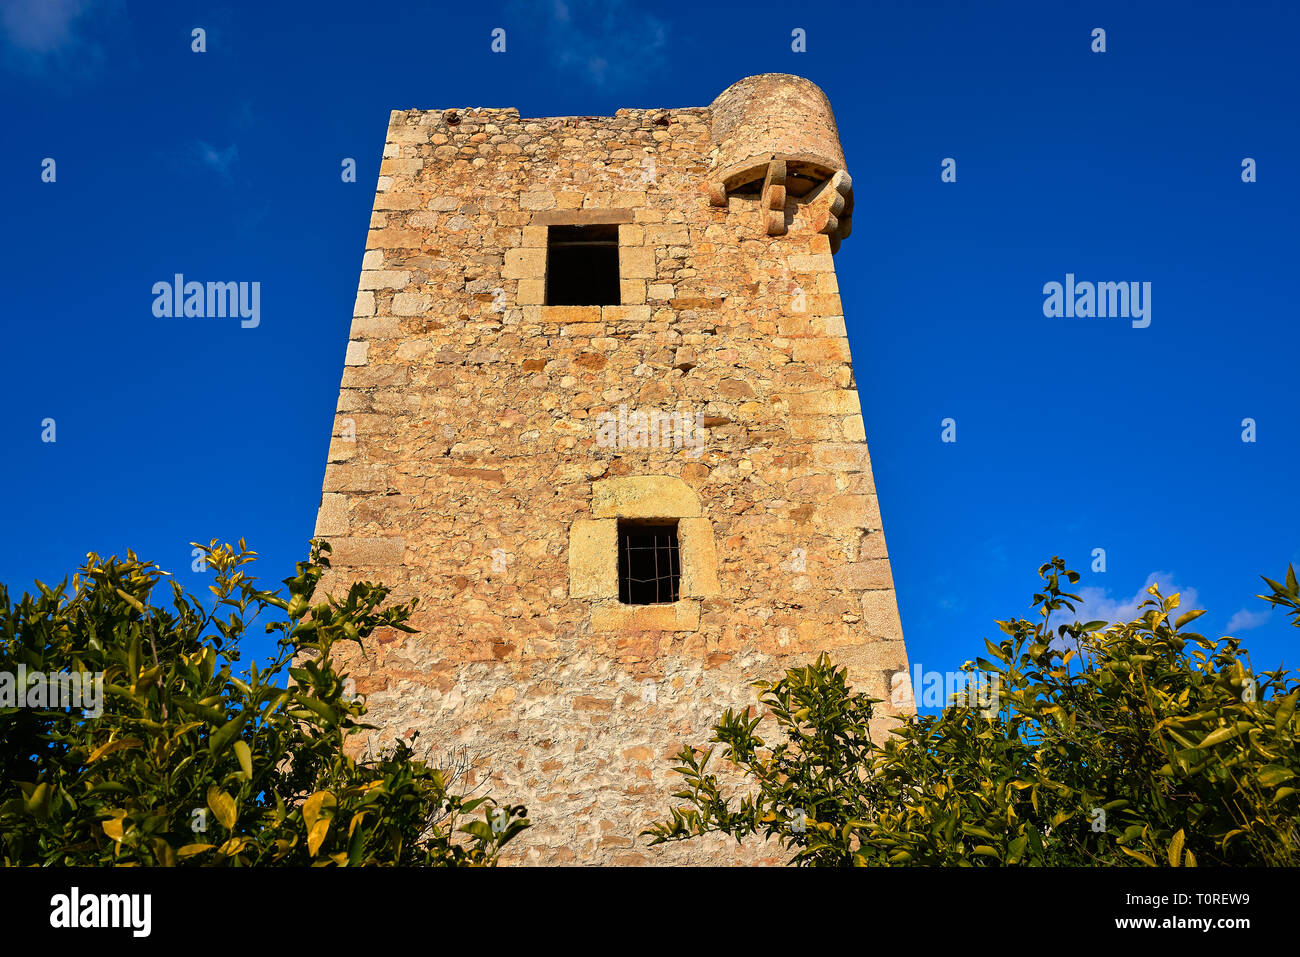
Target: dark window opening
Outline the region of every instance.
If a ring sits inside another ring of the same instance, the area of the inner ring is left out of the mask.
[[[625,604],[640,605],[676,602],[679,598],[680,576],[680,558],[676,523],[666,524],[637,523],[620,521],[618,527],[618,563],[619,601]]]
[[[589,225],[585,226],[549,226],[548,235],[545,304],[550,305],[616,305],[620,303],[618,225]]]

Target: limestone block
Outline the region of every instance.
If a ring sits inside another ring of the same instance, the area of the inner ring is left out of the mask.
[[[591,615],[591,626],[594,632],[669,631],[673,632],[698,631],[701,610],[699,601],[683,600],[674,603],[643,605],[627,605],[615,603],[601,603],[594,606]]]
[[[680,478],[664,475],[652,475],[603,479],[593,483],[593,513],[596,518],[660,519],[676,518],[694,518],[700,516],[700,506],[697,494]]]
[[[344,494],[332,493],[323,493],[314,533],[316,537],[324,537],[346,535],[348,527],[347,512],[347,498]]]
[[[406,546],[402,538],[355,538],[345,537],[332,540],[331,563],[337,566],[396,566],[401,564]]]
[[[543,191],[527,192],[520,195],[520,208],[526,210],[542,210],[553,209],[556,205],[556,198],[554,193]]]
[[[656,277],[655,266],[655,256],[653,247],[620,247],[619,252],[621,279],[652,279]]]
[[[360,317],[353,320],[350,332],[350,339],[374,339],[395,338],[401,335],[398,320],[391,317]]]
[[[542,248],[519,248],[505,251],[504,266],[501,274],[504,279],[544,278],[546,266],[546,250]]]
[[[613,519],[594,520],[578,519],[571,524],[569,539],[569,598],[618,598],[617,571],[617,521]]]
[[[678,524],[678,536],[681,564],[680,594],[685,597],[707,597],[720,594],[716,552],[711,522],[704,518],[682,518]]]
[[[362,270],[359,289],[364,290],[372,290],[389,288],[396,289],[404,288],[410,281],[410,272],[405,270]]]
[[[832,581],[837,588],[852,590],[879,589],[892,589],[894,586],[889,562],[884,559],[871,559],[862,561],[847,563],[836,568],[832,576]]]
[[[520,279],[518,288],[517,301],[520,305],[542,305],[545,300],[545,279]]]
[[[395,316],[415,316],[424,314],[429,308],[431,298],[427,295],[414,293],[399,293],[394,295],[391,310]]]
[[[828,390],[793,394],[784,397],[792,415],[845,415],[858,414],[861,410],[857,391],[847,390]]]

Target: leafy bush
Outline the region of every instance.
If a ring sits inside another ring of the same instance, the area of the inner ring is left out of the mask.
[[[330,657],[338,642],[362,642],[381,626],[408,632],[413,603],[381,608],[390,591],[381,585],[355,583],[344,600],[310,600],[328,562],[328,544],[313,543],[311,556],[286,583],[289,597],[261,590],[240,568],[256,558],[240,541],[238,551],[215,542],[202,551],[215,576],[211,612],[173,582],[171,608],[152,606],[151,594],[166,573],[129,553],[126,561],[89,555],[67,595],[65,582],[13,603],[0,584],[0,674],[82,672],[103,674],[102,714],[48,707],[0,707],[0,852],[6,865],[365,865],[491,865],[510,838],[529,825],[522,809],[452,794],[443,771],[413,759],[409,741],[377,759],[360,763],[344,754],[344,741],[370,727],[360,721],[366,710]],[[261,611],[281,610],[285,619],[266,623],[267,633],[279,633],[275,658],[240,677],[235,668],[239,639]]]
[[[1246,651],[1235,637],[1215,640],[1184,630],[1202,611],[1175,616],[1179,596],[1163,597],[1155,586],[1132,622],[1049,625],[1051,616],[1079,599],[1061,588],[1079,578],[1055,558],[1038,571],[1045,584],[1034,599],[1038,619],[998,622],[1005,637],[963,668],[992,675],[996,708],[975,696],[949,704],[939,715],[908,718],[882,743],[872,741],[867,725],[876,700],[851,690],[847,676],[826,657],[756,687],[783,740],[770,747],[757,734],[762,714],[726,712],[716,725],[709,749],[684,748],[678,756],[685,789],[674,795],[685,803],[645,833],[657,844],[712,832],[779,839],[795,864],[830,866],[881,864],[1196,865],[1300,864],[1296,703],[1300,682],[1285,670],[1252,675]],[[729,799],[709,765],[716,748],[756,787],[749,793]],[[1273,593],[1264,599],[1289,610],[1300,627],[1300,591],[1292,568],[1284,584],[1265,579]]]

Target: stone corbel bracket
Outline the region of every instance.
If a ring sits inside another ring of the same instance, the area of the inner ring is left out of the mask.
[[[808,205],[809,218],[814,230],[829,236],[833,253],[850,233],[853,204],[852,179],[845,169],[830,170],[803,157],[774,154],[719,172],[708,183],[709,203],[716,207],[726,208],[729,193],[761,178],[760,207],[763,229],[767,236],[786,235],[785,206],[788,196],[787,175],[797,170],[805,177],[812,175],[822,180],[821,184],[797,200]]]
[[[768,165],[761,192],[761,202],[760,206],[764,220],[766,235],[784,235],[787,231],[784,215],[786,199],[786,162],[782,159],[773,159]]]
[[[829,236],[832,254],[837,251],[841,242],[850,235],[852,227],[853,200],[852,179],[846,170],[838,170],[810,201],[810,217],[814,230]]]

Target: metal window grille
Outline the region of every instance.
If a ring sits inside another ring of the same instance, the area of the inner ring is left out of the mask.
[[[618,543],[619,602],[636,605],[676,602],[679,598],[680,578],[680,555],[676,525],[620,523]]]

